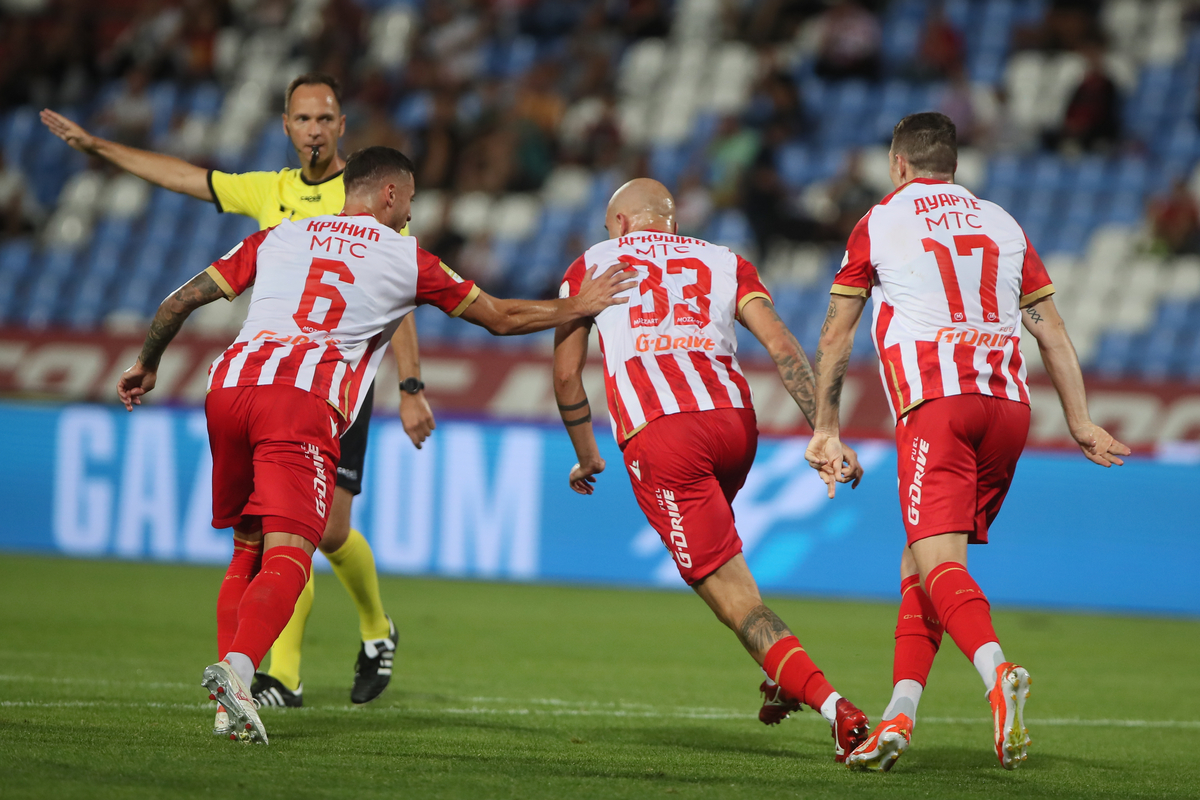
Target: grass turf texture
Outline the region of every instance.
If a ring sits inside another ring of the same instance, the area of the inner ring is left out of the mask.
[[[855,773],[834,764],[828,727],[811,711],[768,729],[755,720],[760,672],[698,598],[686,593],[620,591],[384,578],[383,597],[400,630],[400,652],[392,687],[369,707],[352,708],[348,696],[357,644],[356,616],[334,577],[320,574],[304,659],[306,709],[262,712],[272,742],[268,747],[237,744],[211,736],[212,712],[197,682],[216,645],[213,608],[221,571],[205,568],[63,560],[4,555],[0,565],[0,797],[192,797],[517,798],[1040,797],[1073,798],[1197,797],[1200,793],[1200,707],[1193,666],[1200,662],[1200,622],[1000,610],[995,623],[1008,652],[1028,666],[1036,682],[1028,710],[1033,743],[1029,762],[1014,774],[1001,770],[994,756],[988,710],[977,675],[947,638],[922,705],[913,747],[888,775]],[[865,603],[771,600],[840,690],[876,718],[889,695],[894,605]],[[1142,720],[1171,725],[1133,727],[1070,720]]]

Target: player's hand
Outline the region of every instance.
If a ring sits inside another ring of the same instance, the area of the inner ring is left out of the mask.
[[[139,359],[121,375],[117,385],[118,396],[128,411],[132,411],[134,405],[140,405],[142,396],[154,389],[156,381],[156,370],[148,370]]]
[[[50,109],[43,109],[40,113],[40,118],[43,124],[56,136],[65,142],[74,149],[85,154],[92,154],[95,148],[96,138],[87,132],[83,127]]]
[[[623,264],[617,263],[612,265],[599,275],[595,275],[597,267],[591,267],[586,271],[575,299],[584,317],[593,317],[611,305],[628,303],[628,297],[618,297],[618,295],[636,287],[636,271],[628,268]]]
[[[1121,457],[1131,455],[1131,449],[1118,441],[1104,429],[1093,423],[1089,422],[1072,431],[1072,436],[1079,445],[1086,458],[1103,467],[1108,468],[1113,465],[1121,466],[1125,463]]]
[[[405,392],[401,392],[400,415],[403,428],[417,449],[422,449],[423,442],[428,438],[436,427],[434,416],[422,390],[415,395]]]
[[[606,464],[603,458],[597,457],[595,461],[591,461],[587,463],[578,463],[573,466],[569,475],[569,482],[573,491],[583,495],[590,495],[594,493],[595,475],[604,471]]]
[[[841,483],[851,483],[851,488],[856,489],[863,477],[864,471],[859,462],[856,451],[848,445],[843,444],[843,464],[837,479]]]
[[[845,474],[847,460],[844,448],[838,436],[820,432],[815,432],[804,454],[810,466],[817,470],[820,477],[828,485],[828,498],[834,498],[837,484],[841,476]],[[858,464],[856,454],[854,464]]]

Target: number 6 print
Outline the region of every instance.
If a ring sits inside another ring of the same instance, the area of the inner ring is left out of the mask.
[[[299,307],[293,318],[299,328],[307,334],[318,330],[328,332],[334,329],[341,320],[347,305],[336,285],[322,281],[325,275],[332,274],[345,283],[353,284],[355,279],[345,262],[324,258],[313,258]],[[327,299],[330,304],[319,323],[311,318],[318,297]]]

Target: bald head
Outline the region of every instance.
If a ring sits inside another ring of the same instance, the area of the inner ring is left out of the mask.
[[[627,182],[614,193],[607,206],[606,225],[611,238],[615,238],[637,231],[651,229],[672,233],[676,232],[675,209],[675,200],[667,188],[658,181],[647,178],[639,178]]]

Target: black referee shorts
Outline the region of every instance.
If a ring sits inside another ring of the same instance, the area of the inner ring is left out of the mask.
[[[341,453],[337,469],[336,486],[344,489],[356,496],[362,492],[362,477],[367,446],[370,421],[373,406],[374,384],[372,383],[364,398],[362,406],[354,423],[340,438]]]

